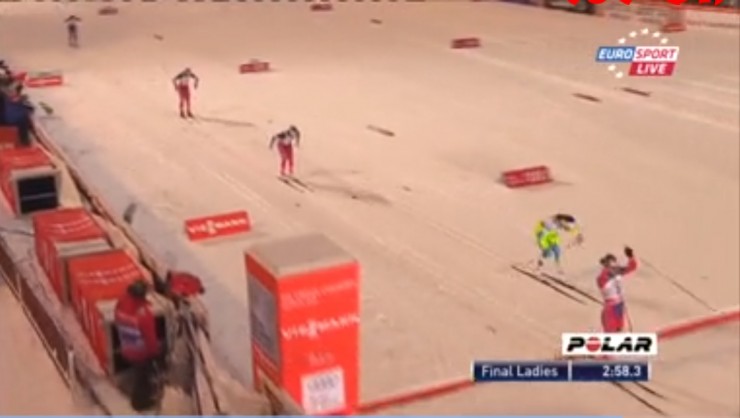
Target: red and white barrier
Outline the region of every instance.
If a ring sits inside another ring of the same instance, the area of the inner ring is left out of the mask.
[[[479,38],[475,37],[465,37],[463,38],[456,38],[451,41],[451,48],[456,49],[462,49],[477,48],[481,46],[481,42]]]
[[[246,211],[237,211],[226,213],[213,215],[186,220],[184,226],[186,234],[189,240],[193,242],[225,237],[249,232],[252,227],[250,217]]]
[[[250,60],[252,61],[239,65],[239,74],[254,73],[258,73],[267,72],[271,70],[271,66],[269,62],[258,60]]]
[[[321,12],[329,11],[333,10],[333,5],[330,3],[321,2],[323,3],[313,3],[310,7],[310,11]]]
[[[541,165],[542,166],[537,166],[506,171],[502,173],[503,183],[510,188],[516,188],[549,183],[553,181],[549,168],[547,166]]]

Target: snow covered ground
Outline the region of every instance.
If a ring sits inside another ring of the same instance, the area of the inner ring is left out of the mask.
[[[243,252],[253,241],[308,230],[322,231],[358,257],[363,267],[362,398],[367,400],[414,385],[467,374],[471,359],[548,359],[559,347],[560,332],[599,329],[599,308],[594,305],[578,305],[508,268],[512,262],[525,263],[536,255],[531,231],[538,220],[559,210],[574,213],[585,226],[586,244],[565,254],[567,280],[595,293],[593,282],[600,256],[630,244],[645,263],[627,286],[632,319],[637,330],[653,330],[669,322],[709,312],[670,282],[674,279],[716,308],[738,305],[740,177],[740,61],[737,31],[697,30],[669,35],[670,45],[682,46],[676,76],[668,79],[617,79],[593,60],[595,49],[643,28],[627,23],[505,4],[472,2],[339,4],[332,13],[310,13],[305,3],[181,3],[161,1],[154,4],[118,4],[119,16],[97,17],[98,4],[28,3],[0,5],[0,53],[26,69],[64,71],[67,86],[32,93],[55,108],[55,117],[43,120],[46,128],[119,212],[132,200],[143,204],[134,226],[160,256],[205,277],[217,348],[230,370],[243,381],[249,381],[249,354]],[[541,412],[643,415],[651,412],[607,385],[542,387],[485,387],[403,411],[476,413]],[[192,245],[182,235],[185,218],[247,208],[257,224],[247,239],[211,245]],[[300,194],[276,180],[277,158],[266,148],[270,133],[295,123],[306,136],[298,155],[298,174],[315,192]],[[540,164],[549,164],[559,183],[531,190],[510,191],[497,182],[502,170]],[[198,121],[180,120],[170,78],[188,65],[202,78],[194,103]],[[66,49],[62,19],[73,12],[83,19],[80,50]],[[276,70],[267,74],[239,75],[236,67],[252,58],[269,60]],[[484,48],[465,51],[448,49],[451,37],[480,36]],[[729,388],[737,385],[737,364],[721,370]],[[689,380],[697,370],[677,366],[672,373]],[[650,98],[624,93],[622,86],[651,92]],[[574,98],[576,92],[600,98],[600,104]],[[367,129],[370,124],[392,131],[391,138]],[[712,396],[734,399],[733,391],[718,389]],[[716,414],[736,414],[737,401]],[[561,401],[577,392],[583,404]],[[729,339],[740,343],[740,336],[734,328]],[[691,340],[666,343],[691,347]]]
[[[74,415],[82,413],[81,409],[75,404],[68,388],[62,380],[38,337],[25,316],[22,308],[3,279],[0,280],[0,415]]]

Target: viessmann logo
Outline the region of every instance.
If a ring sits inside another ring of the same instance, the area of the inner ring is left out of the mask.
[[[219,221],[213,220],[207,220],[200,224],[189,226],[189,232],[198,233],[204,232],[213,235],[217,234],[221,231],[248,225],[247,219],[243,218],[235,218],[235,219]]]
[[[354,314],[345,314],[347,315],[338,316],[319,320],[311,319],[300,325],[289,327],[281,330],[282,335],[286,340],[290,340],[300,338],[316,339],[323,334],[351,327],[360,323],[360,319],[358,315]]]
[[[251,227],[249,216],[245,210],[235,212],[219,214],[205,217],[190,219],[185,221],[185,229],[189,239],[195,241],[248,232]]]

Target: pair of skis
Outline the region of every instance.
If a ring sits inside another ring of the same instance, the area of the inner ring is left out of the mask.
[[[630,389],[629,385],[630,383],[634,386],[641,389],[648,394],[656,398],[667,401],[669,398],[642,382],[609,382],[629,396],[659,415],[664,416],[668,415],[663,409],[656,405],[644,396]]]
[[[282,175],[277,178],[285,184],[297,191],[302,193],[309,192],[313,192],[313,188],[301,180],[293,176]]]
[[[549,288],[559,294],[579,304],[586,305],[588,301],[598,304],[601,304],[598,298],[586,291],[573,284],[572,284],[561,278],[545,272],[539,271],[534,271],[524,266],[517,264],[512,264],[511,268],[521,274],[532,279],[541,284]]]

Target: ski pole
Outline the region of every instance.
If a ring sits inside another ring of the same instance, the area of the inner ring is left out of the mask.
[[[629,332],[633,332],[633,323],[631,319],[631,316],[625,306],[625,314],[624,314],[626,318]]]
[[[712,311],[716,311],[716,309],[710,305],[705,301],[694,293],[685,287],[677,281],[669,276],[665,273],[660,270],[647,260],[642,258],[642,263],[651,269],[655,272],[662,278],[671,284],[683,293],[698,303]]]

